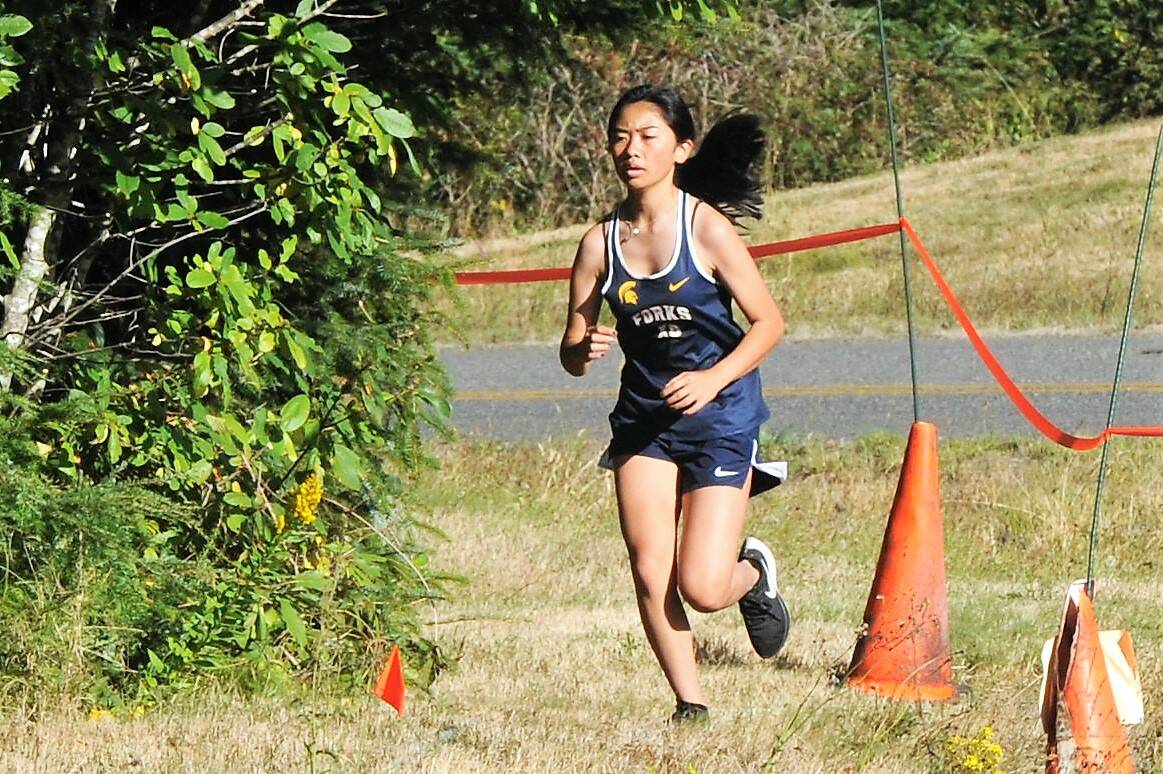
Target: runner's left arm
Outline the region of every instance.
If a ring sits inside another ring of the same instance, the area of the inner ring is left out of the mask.
[[[726,286],[751,326],[736,347],[715,365],[708,369],[681,373],[669,381],[662,391],[662,396],[671,407],[686,414],[694,414],[713,399],[725,387],[758,366],[783,336],[785,329],[784,318],[769,291],[754,261],[731,221],[712,207],[705,206],[696,208],[693,235],[697,252],[705,268]]]

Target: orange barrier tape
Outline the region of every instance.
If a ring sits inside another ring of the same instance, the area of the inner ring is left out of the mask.
[[[749,247],[750,254],[757,259],[769,256],[813,249],[858,241],[899,231],[900,227],[896,222],[833,232]],[[569,280],[571,273],[571,267],[515,270],[462,272],[455,273],[456,283],[462,285],[499,284],[510,284],[547,281]]]
[[[906,218],[901,217],[900,224],[909,238],[980,358],[1010,399],[1027,420],[1040,432],[1049,439],[1067,448],[1082,451],[1094,449],[1113,435],[1156,437],[1163,437],[1163,426],[1113,426],[1092,437],[1079,437],[1067,433],[1047,419],[1026,397],[1012,380],[981,338],[976,329],[939,270],[935,262]]]
[[[1112,435],[1148,437],[1163,437],[1163,426],[1113,426],[1092,437],[1078,437],[1064,431],[1043,415],[1030,401],[1013,381],[982,339],[929,253],[907,219],[902,217],[899,222],[844,230],[749,247],[750,253],[755,259],[858,241],[904,230],[982,361],[1014,405],[1035,428],[1049,439],[1067,448],[1084,451],[1096,448]],[[521,270],[461,272],[455,274],[457,283],[462,285],[519,283],[570,279],[570,267]]]

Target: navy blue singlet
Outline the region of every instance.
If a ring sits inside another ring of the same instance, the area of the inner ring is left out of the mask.
[[[619,211],[615,209],[606,244],[606,274],[601,291],[615,316],[619,343],[625,357],[618,400],[609,418],[614,433],[628,432],[654,434],[668,431],[685,440],[702,440],[755,431],[770,416],[762,397],[759,369],[754,369],[729,385],[711,402],[694,415],[686,416],[668,407],[659,392],[679,372],[709,369],[735,348],[744,334],[732,316],[730,292],[697,262],[691,236],[692,215],[689,195],[683,190],[677,210],[676,244],[670,260],[659,272],[645,277],[633,274],[626,265],[619,246]]]

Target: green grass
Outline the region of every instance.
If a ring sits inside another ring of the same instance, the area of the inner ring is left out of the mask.
[[[907,214],[978,326],[984,330],[1026,330],[1048,328],[1115,330],[1121,325],[1158,126],[1153,120],[1025,145],[964,160],[906,168],[901,176]],[[761,269],[788,322],[793,337],[876,336],[904,330],[903,281],[897,236],[891,235],[856,244],[763,259]],[[768,197],[765,216],[746,239],[753,244],[896,220],[892,173],[886,173],[798,190],[774,192]],[[442,303],[469,344],[551,341],[559,337],[566,303],[566,283],[554,282],[507,286],[471,286]],[[570,265],[582,227],[467,247],[460,251],[467,270]],[[957,326],[924,269],[915,261],[913,271],[917,328],[924,334]],[[1142,275],[1135,322],[1138,326],[1163,325],[1163,274],[1146,270]],[[1158,256],[1158,234],[1148,246]]]

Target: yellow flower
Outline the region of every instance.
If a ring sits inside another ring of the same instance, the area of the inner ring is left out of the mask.
[[[323,479],[320,471],[315,471],[302,482],[296,491],[294,507],[295,514],[303,524],[311,524],[317,516],[315,510],[321,501],[323,493]]]
[[[952,736],[946,743],[947,760],[953,772],[989,772],[989,774],[1001,774],[1002,770],[1000,766],[1004,757],[1004,751],[1001,745],[993,741],[994,731],[990,726],[983,726],[975,736],[971,737]]]
[[[112,712],[98,707],[94,707],[90,710],[89,717],[88,715],[90,721],[99,721],[107,719],[113,719],[114,716]]]

